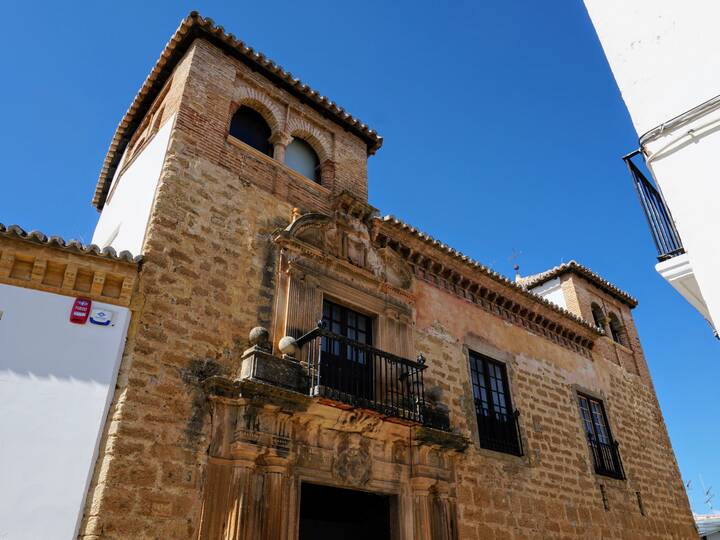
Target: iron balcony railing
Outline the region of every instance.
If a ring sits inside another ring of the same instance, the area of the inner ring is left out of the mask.
[[[426,368],[425,359],[421,356],[414,362],[368,345],[328,331],[323,323],[319,323],[318,327],[297,339],[297,345],[301,348],[303,357],[307,359],[310,383],[309,388],[310,395],[376,411],[384,415],[419,423],[440,429],[448,430],[447,421],[426,403],[423,372]]]
[[[634,185],[653,237],[658,253],[658,260],[662,261],[684,253],[684,249],[670,212],[665,204],[661,194],[636,165],[632,162],[632,158],[640,152],[636,151],[623,158],[627,165],[633,179]]]
[[[476,399],[475,404],[480,443],[481,447],[487,449],[511,454],[519,456],[523,456],[523,447],[519,427],[519,411],[516,410],[511,413],[499,413],[490,411],[483,406],[480,400]]]
[[[588,435],[588,444],[592,455],[595,472],[598,474],[624,480],[625,476],[619,450],[619,446],[617,442],[603,443],[597,440],[594,436]]]

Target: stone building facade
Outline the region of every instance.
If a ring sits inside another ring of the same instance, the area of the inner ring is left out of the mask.
[[[637,302],[577,263],[514,283],[392,216],[382,218],[367,200],[367,160],[383,140],[359,120],[195,12],[183,21],[118,128],[102,172],[94,203],[106,215],[123,195],[123,179],[165,128],[168,134],[142,242],[143,260],[133,299],[136,308],[82,523],[80,538],[306,539],[344,530],[345,536],[401,539],[600,538],[694,538],[693,520],[630,311]],[[261,116],[270,133],[262,152],[231,133],[239,110],[245,106]],[[311,146],[317,163],[315,179],[296,172],[286,158],[296,138]],[[619,318],[622,327],[600,329],[593,318],[594,304]],[[550,299],[542,296],[549,281],[558,279],[560,292]],[[124,233],[116,230],[99,244],[111,244]]]

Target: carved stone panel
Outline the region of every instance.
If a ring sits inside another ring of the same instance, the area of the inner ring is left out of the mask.
[[[413,427],[390,422],[377,415],[361,410],[340,410],[294,392],[244,382],[236,383],[228,380],[217,384],[223,396],[212,395],[212,438],[204,488],[200,540],[296,540],[298,533],[299,505],[298,500],[301,482],[309,482],[394,495],[404,501],[392,519],[398,540],[457,540],[457,526],[454,490],[450,481],[453,477],[455,450],[446,446],[419,442]],[[211,394],[219,392],[209,388]]]

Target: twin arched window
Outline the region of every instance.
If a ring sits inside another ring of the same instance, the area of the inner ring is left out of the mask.
[[[249,107],[243,105],[233,115],[230,126],[229,134],[268,156],[273,156],[273,145],[270,141],[272,130],[261,114]],[[294,137],[285,152],[285,164],[302,175],[318,183],[321,181],[320,170],[320,161],[317,154],[310,144],[300,138]]]
[[[595,326],[605,330],[605,316],[601,308],[598,304],[593,302],[591,305],[591,309],[594,322]]]
[[[308,143],[301,139],[297,138],[293,138],[292,142],[287,146],[285,154],[285,164],[289,167],[315,182],[320,183],[320,161],[315,151]]]
[[[629,346],[629,345],[625,328],[616,313],[611,312],[607,318],[601,307],[597,303],[593,302],[591,308],[594,324],[601,329],[606,330],[606,321],[609,327],[611,336],[614,341],[625,346]]]
[[[609,318],[608,316],[611,335],[614,341],[623,345],[628,346],[627,337],[624,327],[618,317],[615,313],[610,313]]]
[[[272,157],[273,153],[273,146],[269,139],[272,134],[270,127],[260,113],[249,107],[245,106],[241,106],[235,113],[231,121],[229,134],[261,152]]]

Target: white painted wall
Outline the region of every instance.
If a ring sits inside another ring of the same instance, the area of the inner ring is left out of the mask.
[[[639,135],[719,94],[720,94],[720,34],[717,29],[720,18],[720,2],[713,0],[585,0],[585,4],[637,131]]]
[[[126,308],[96,303],[92,307],[102,307],[115,312],[112,326],[80,325],[69,323],[69,315],[74,298],[0,284],[0,425],[0,540],[67,540],[75,537],[86,491],[93,470],[101,432],[112,397],[130,316]]]
[[[534,293],[539,295],[545,299],[552,302],[560,307],[567,309],[567,305],[563,291],[562,292],[560,277],[548,281],[530,290]]]
[[[720,137],[720,110],[711,113],[647,145],[647,149],[655,156],[648,157],[647,162],[671,212],[687,254],[689,263],[710,316],[711,322],[720,324],[720,283],[717,278],[720,273],[720,250],[718,244],[720,231]],[[715,120],[715,126],[706,130],[701,129],[700,125]],[[693,139],[684,136],[687,130],[697,128]]]
[[[110,245],[118,251],[126,250],[135,255],[141,254],[148,222],[174,122],[176,116],[172,116],[162,127],[123,173],[119,176],[122,166],[118,168],[111,184],[111,196],[104,206],[91,242],[102,247]]]
[[[657,272],[667,281],[707,320],[711,320],[711,318],[698,284],[687,253],[685,253],[657,263],[655,266]]]
[[[717,28],[720,17],[720,2],[709,0],[685,2],[674,0],[584,0],[639,136],[720,94],[720,33]],[[702,302],[707,306],[710,322],[720,324],[720,251],[717,247],[720,226],[720,106],[689,122],[665,131],[662,137],[648,141],[643,148],[648,166],[671,212],[687,254],[687,263],[698,285]],[[698,304],[697,299],[684,295],[692,305]],[[665,266],[659,265],[658,269],[665,278]]]

